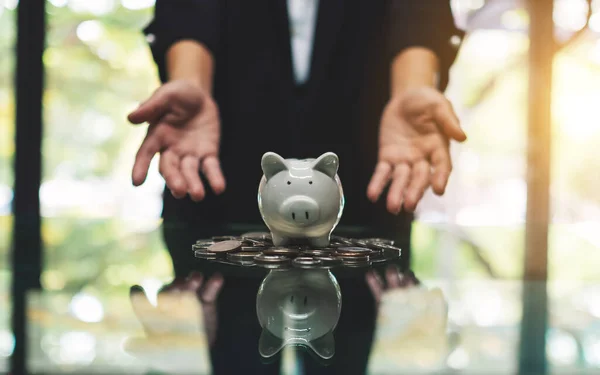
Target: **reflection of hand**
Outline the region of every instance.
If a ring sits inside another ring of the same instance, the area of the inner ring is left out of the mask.
[[[389,265],[385,270],[385,282],[382,280],[377,271],[373,270],[368,271],[366,275],[366,281],[378,306],[381,301],[382,295],[389,290],[401,288],[401,289],[413,287],[413,286],[421,284],[412,271],[409,271],[405,273],[400,272],[395,265]]]
[[[432,186],[434,192],[439,195],[444,193],[452,166],[449,151],[449,138],[463,142],[467,137],[459,126],[459,122],[449,101],[438,91],[432,88],[425,87],[407,91],[392,98],[386,107],[382,116],[380,130],[378,162],[368,188],[367,195],[371,201],[376,201],[386,186],[390,183],[387,199],[387,210],[397,215],[403,207],[408,211],[414,211],[428,186]]]
[[[156,153],[160,152],[159,169],[173,195],[177,198],[181,198],[188,194],[197,202],[205,197],[205,190],[199,175],[200,168],[206,177],[213,191],[219,195],[225,188],[225,182],[218,159],[220,135],[220,123],[217,105],[208,94],[190,82],[179,80],[164,84],[145,102],[128,116],[129,121],[135,124],[149,123],[148,132],[137,154],[132,174],[133,183],[137,186],[144,182],[151,160]]]
[[[180,325],[180,321],[188,318],[191,312],[196,318],[201,311],[204,321],[204,325],[209,345],[215,342],[218,323],[217,318],[216,300],[222,288],[224,279],[218,273],[205,282],[202,274],[193,273],[184,280],[177,280],[166,286],[159,292],[156,307],[150,303],[142,288],[138,286],[131,287],[130,298],[135,313],[149,336],[153,336],[176,333],[190,334],[189,327]]]

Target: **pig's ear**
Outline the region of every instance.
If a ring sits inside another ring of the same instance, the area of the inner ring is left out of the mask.
[[[339,165],[339,161],[338,157],[335,153],[331,152],[327,152],[322,155],[313,162],[312,168],[325,174],[333,178],[336,174],[338,170]]]
[[[273,152],[268,152],[263,155],[261,162],[262,169],[267,179],[271,178],[271,177],[280,172],[288,169],[287,165],[284,159],[279,155]]]

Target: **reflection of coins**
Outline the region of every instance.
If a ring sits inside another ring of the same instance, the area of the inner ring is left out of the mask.
[[[211,252],[220,253],[224,253],[231,252],[239,250],[242,246],[242,242],[237,240],[223,240],[225,241],[218,242],[208,247],[207,251]]]
[[[323,265],[326,266],[334,266],[342,264],[342,259],[331,256],[318,256],[314,259],[320,260]]]
[[[258,252],[239,252],[237,253],[228,253],[227,255],[227,259],[230,260],[235,261],[254,262],[254,258],[262,253]]]
[[[367,255],[371,253],[372,251],[371,249],[363,247],[341,247],[337,249],[336,248],[336,253],[353,254],[360,254]]]
[[[298,250],[282,247],[271,247],[273,248],[268,248],[265,250],[263,250],[263,254],[268,255],[295,257],[299,255],[299,251]]]
[[[289,263],[290,259],[284,256],[276,255],[271,255],[259,254],[253,258],[256,263],[269,264],[282,264]]]
[[[302,268],[312,268],[320,266],[323,263],[319,260],[311,257],[297,257],[292,262],[294,266]]]
[[[196,250],[195,253],[195,257],[202,259],[215,259],[217,258],[217,254],[215,253],[206,252],[205,250]]]

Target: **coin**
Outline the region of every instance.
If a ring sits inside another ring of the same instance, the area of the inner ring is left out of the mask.
[[[269,249],[269,247],[265,246],[260,247],[258,246],[242,246],[240,249],[240,251],[245,252],[249,252],[247,251],[254,252],[260,252]]]
[[[203,243],[199,244],[193,244],[192,246],[192,250],[205,250],[214,243],[212,243],[211,241],[211,243],[207,245]]]
[[[366,261],[370,260],[370,256],[369,255],[359,254],[351,254],[347,253],[349,254],[339,254],[336,256],[345,261],[352,261],[356,262],[361,261]]]
[[[291,257],[295,257],[299,255],[301,253],[297,250],[283,247],[272,247],[270,248],[265,249],[267,250],[263,250],[263,254],[268,255],[277,255]]]
[[[195,253],[195,257],[203,259],[215,259],[217,258],[217,254],[215,253],[211,253],[201,250],[196,250]]]
[[[292,262],[294,266],[302,268],[312,268],[320,266],[323,263],[319,260],[311,257],[297,257]]]
[[[228,260],[237,261],[247,261],[254,262],[254,257],[261,254],[260,252],[239,252],[237,253],[229,253],[227,254],[227,258]]]
[[[259,254],[253,258],[256,263],[264,263],[275,264],[288,263],[290,262],[290,258],[284,256]]]
[[[332,255],[332,251],[320,250],[316,249],[312,249],[310,250],[305,250],[301,251],[300,256],[313,257],[324,256],[324,257]]]
[[[316,259],[322,262],[323,265],[328,266],[333,266],[342,264],[342,260],[343,259],[330,256],[318,256],[314,259]]]
[[[368,244],[377,244],[394,245],[394,240],[382,238],[368,238],[364,239],[360,239],[363,241]]]
[[[272,238],[270,233],[268,232],[249,232],[242,234],[241,238],[245,239],[258,240],[258,241],[271,240]]]
[[[204,245],[208,246],[214,243],[215,242],[211,239],[198,239],[196,242],[196,244],[200,245]]]
[[[386,247],[382,249],[382,254],[384,258],[388,259],[392,259],[399,258],[401,255],[401,249],[392,246],[386,245]]]
[[[343,237],[335,235],[331,235],[333,236],[330,236],[330,241],[332,241],[332,242],[346,245],[351,246],[353,243],[350,239]]]
[[[233,240],[238,240],[238,237],[232,236],[213,236],[212,239],[215,242],[219,242]]]
[[[367,267],[371,265],[371,262],[367,260],[368,261],[349,261],[344,259],[343,261],[343,265],[346,267],[356,268],[363,267]]]
[[[231,252],[239,250],[242,246],[242,242],[237,240],[223,240],[225,241],[218,242],[208,247],[207,251],[212,252],[220,253],[224,253]]]

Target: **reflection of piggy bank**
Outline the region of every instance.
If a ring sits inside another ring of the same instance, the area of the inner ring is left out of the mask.
[[[305,346],[311,349],[320,357],[326,359],[332,358],[335,350],[333,331],[338,321],[341,310],[341,294],[339,286],[333,275],[327,270],[310,270],[293,268],[286,270],[274,270],[269,273],[260,286],[257,298],[257,313],[260,324],[263,328],[259,344],[259,353],[266,358],[272,357],[287,345]]]
[[[339,163],[338,158],[333,152],[326,153],[315,159],[284,159],[276,153],[269,152],[263,155],[261,164],[264,174],[260,182],[258,197],[259,208],[264,221],[271,232],[273,241],[276,246],[284,245],[294,239],[306,239],[314,246],[323,247],[328,245],[331,233],[339,221],[343,210],[344,202],[343,190],[337,174]]]

